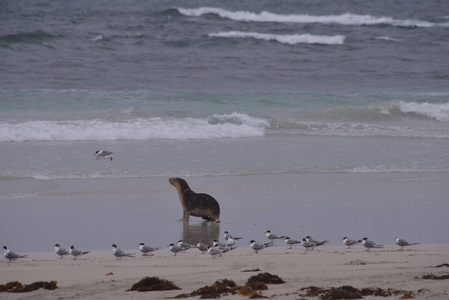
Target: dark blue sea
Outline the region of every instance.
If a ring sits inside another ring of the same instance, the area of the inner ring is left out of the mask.
[[[449,6],[446,0],[412,1],[408,0],[338,1],[331,0],[241,1],[84,0],[72,1],[30,0],[1,0],[0,5],[0,186],[0,201],[34,196],[48,189],[51,184],[28,185],[30,181],[120,179],[139,178],[197,177],[308,174],[349,174],[353,177],[371,175],[388,180],[449,180]],[[91,155],[101,148],[115,153],[114,161],[98,161]]]

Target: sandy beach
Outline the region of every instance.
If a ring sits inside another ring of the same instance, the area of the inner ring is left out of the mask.
[[[360,244],[348,250],[344,247],[327,246],[307,252],[301,247],[295,247],[288,249],[280,242],[273,247],[264,249],[256,255],[244,241],[239,241],[239,248],[213,260],[208,253],[202,254],[195,248],[175,256],[166,248],[154,252],[154,256],[143,257],[140,253],[134,258],[125,258],[117,261],[110,251],[94,251],[76,260],[68,257],[59,260],[54,253],[30,253],[28,258],[8,263],[3,259],[0,265],[0,281],[4,283],[17,280],[27,285],[35,281],[57,281],[58,289],[51,291],[41,289],[26,294],[1,293],[1,299],[162,299],[174,297],[182,293],[190,293],[199,288],[224,278],[233,280],[239,285],[243,285],[250,276],[265,272],[281,277],[287,283],[276,285],[269,285],[267,290],[263,290],[263,295],[273,299],[302,299],[300,288],[311,286],[326,288],[349,285],[359,289],[369,287],[412,291],[415,299],[449,299],[447,280],[428,280],[421,278],[429,273],[438,276],[449,274],[449,267],[435,267],[449,262],[449,245],[417,245],[399,252],[397,246],[389,245],[382,249],[374,249],[368,252]],[[182,290],[147,292],[125,291],[145,276],[155,276],[175,282]],[[402,294],[386,298],[369,296],[364,299],[399,299]],[[238,295],[227,295],[220,299],[240,299],[249,298]],[[244,272],[253,269],[260,270],[255,272]],[[316,297],[304,297],[308,299],[319,299]]]

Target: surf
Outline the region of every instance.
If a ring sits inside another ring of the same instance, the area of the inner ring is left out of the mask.
[[[368,15],[363,15],[348,13],[337,15],[326,15],[320,16],[304,14],[280,14],[264,11],[257,13],[246,11],[231,11],[220,8],[208,7],[201,7],[192,9],[178,8],[179,13],[186,16],[195,17],[199,17],[208,14],[213,14],[217,15],[221,18],[237,21],[250,22],[264,22],[287,23],[302,23],[306,24],[311,23],[329,24],[350,25],[380,25],[384,24],[401,27],[419,27],[448,26],[448,23],[435,23],[418,20],[400,20],[389,17],[379,17]]]
[[[230,31],[228,32],[223,32],[213,33],[209,34],[210,37],[233,38],[250,38],[258,40],[271,41],[275,41],[282,44],[287,44],[291,45],[300,44],[315,44],[336,45],[340,45],[344,43],[345,37],[340,35],[331,36],[321,35],[300,34],[286,35],[268,34],[253,32]]]
[[[69,120],[65,121],[43,120],[20,122],[0,122],[0,142],[54,141],[109,141],[132,140],[149,140],[160,139],[177,140],[200,139],[211,139],[234,138],[263,136],[269,124],[266,120],[239,113],[217,114],[204,118],[181,118],[165,117],[135,118],[124,121],[94,120]]]

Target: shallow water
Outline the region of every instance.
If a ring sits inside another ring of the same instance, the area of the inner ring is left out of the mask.
[[[194,178],[189,179],[191,187],[197,191],[212,194],[219,202],[222,210],[220,223],[203,222],[200,218],[191,217],[190,222],[178,221],[182,216],[182,210],[175,189],[169,185],[167,179],[131,179],[57,180],[50,184],[44,183],[47,189],[34,196],[2,200],[0,235],[3,242],[16,251],[50,251],[53,244],[58,243],[67,247],[73,244],[80,248],[90,250],[106,250],[114,243],[125,249],[131,249],[140,242],[153,246],[165,246],[180,239],[192,243],[203,242],[207,243],[215,239],[224,240],[222,236],[225,230],[243,238],[237,245],[245,248],[250,239],[265,241],[264,231],[269,230],[275,233],[297,239],[310,235],[318,239],[330,239],[330,245],[342,245],[340,240],[344,235],[359,239],[365,236],[390,246],[397,235],[425,244],[446,243],[449,237],[446,229],[449,224],[445,215],[449,207],[447,199],[447,178],[440,180],[428,180],[416,174],[412,176],[358,175],[273,175]],[[280,241],[276,245],[282,246],[284,242]]]

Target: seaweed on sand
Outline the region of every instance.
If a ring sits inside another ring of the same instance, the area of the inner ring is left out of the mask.
[[[22,293],[35,291],[41,288],[49,290],[55,290],[57,287],[57,282],[55,281],[46,282],[44,281],[39,281],[32,283],[28,285],[23,284],[17,281],[12,281],[14,282],[9,282],[4,285],[0,285],[0,292]]]
[[[438,276],[432,274],[429,274],[425,275],[421,278],[425,279],[438,280],[442,280],[449,279],[449,273],[448,275],[444,275]]]
[[[246,285],[242,286],[238,286],[234,281],[227,279],[220,280],[216,281],[213,285],[209,286],[205,286],[188,294],[180,294],[174,298],[185,298],[189,297],[200,296],[200,299],[214,299],[219,298],[223,295],[233,294],[238,294],[242,296],[248,296],[253,299],[254,298],[264,298],[260,290],[264,290],[268,289],[267,284],[277,284],[286,283],[276,275],[273,275],[269,273],[261,273],[251,277],[247,280]]]
[[[361,294],[360,295],[359,290],[351,286],[342,286],[340,287],[327,289],[325,293],[320,297],[322,300],[341,299],[359,299],[363,298]]]
[[[200,299],[213,299],[220,298],[223,293],[223,295],[232,294],[236,294],[239,288],[234,281],[227,279],[222,279],[224,280],[219,280],[210,286],[205,286],[196,290],[191,293],[187,294],[180,294],[174,298],[184,298],[196,296],[200,296]]]
[[[133,285],[128,291],[136,291],[140,292],[153,291],[177,290],[181,289],[180,288],[172,282],[164,279],[161,279],[157,277],[145,277],[138,282]]]
[[[321,288],[314,286],[311,286],[300,289],[300,296],[305,297],[319,297],[323,300],[340,299],[361,299],[365,296],[373,296],[388,297],[394,295],[402,295],[401,299],[409,299],[414,297],[413,292],[409,291],[391,289],[371,288],[366,288],[358,289],[351,286],[343,286],[335,288]]]
[[[267,272],[263,273],[260,273],[256,275],[252,276],[247,280],[246,284],[250,286],[254,284],[254,283],[261,282],[267,284],[282,284],[286,282],[283,279],[276,275],[273,275]]]

